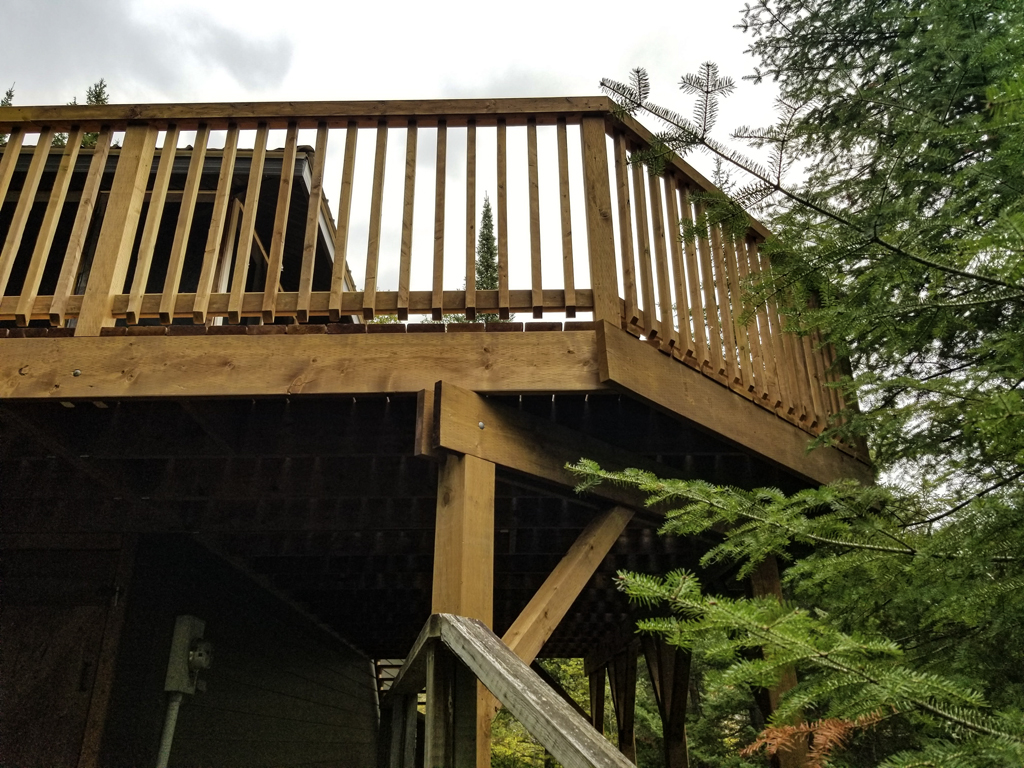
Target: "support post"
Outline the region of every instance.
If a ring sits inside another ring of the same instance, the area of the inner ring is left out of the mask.
[[[663,727],[663,743],[666,768],[689,768],[685,727],[691,655],[688,651],[669,644],[660,636],[644,635],[641,641]]]
[[[380,768],[415,768],[416,763],[417,733],[417,695],[407,695],[401,697],[382,713],[381,741],[388,737],[387,760],[381,762]],[[388,733],[387,737],[383,736],[386,728]]]
[[[599,733],[604,734],[605,696],[606,668],[602,667],[588,676],[590,705],[590,717],[592,725]]]
[[[632,762],[636,763],[635,728],[635,702],[638,654],[636,642],[631,642],[620,652],[613,657],[608,667],[612,700],[616,715],[618,731],[618,744],[620,752]]]
[[[440,643],[436,643],[428,650],[427,663],[425,742],[425,768],[473,768],[478,761],[477,715],[478,683],[472,672],[462,664]]]
[[[751,594],[756,598],[773,596],[781,602],[783,596],[777,560],[774,556],[769,556],[757,566],[750,578]],[[798,684],[795,669],[789,665],[783,672],[779,684],[766,690],[766,696],[760,697],[762,710],[766,709],[763,704],[767,703],[767,709],[764,713],[766,720],[777,709],[781,696]],[[806,763],[807,746],[803,745],[785,752],[781,751],[773,758],[773,768],[798,768]]]
[[[492,624],[493,598],[494,493],[495,464],[470,455],[449,454],[439,470],[432,598],[432,613],[451,613],[481,620],[488,626]],[[491,696],[482,685],[477,685],[473,698],[473,732],[460,733],[459,746],[470,745],[476,757],[476,764],[481,767],[490,765],[490,717],[485,704]]]
[[[123,290],[155,150],[157,128],[151,124],[128,126],[118,161],[107,206],[89,275],[75,332],[75,336],[100,336],[100,328],[115,325],[112,310],[114,296]]]
[[[594,300],[594,321],[604,320],[619,328],[622,322],[618,288],[610,187],[605,117],[598,115],[582,117],[581,126],[585,204],[591,284]]]

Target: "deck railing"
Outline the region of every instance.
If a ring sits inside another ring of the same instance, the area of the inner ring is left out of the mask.
[[[379,315],[440,319],[457,312],[472,322],[479,314],[588,317],[618,325],[694,369],[813,433],[845,406],[836,387],[836,356],[818,337],[784,334],[785,319],[771,302],[752,311],[744,302],[744,285],[770,268],[758,247],[768,233],[755,221],[740,239],[715,226],[694,242],[680,241],[678,224],[702,214],[690,195],[712,185],[683,161],[673,158],[657,177],[628,161],[631,153],[649,146],[650,134],[632,119],[618,119],[609,100],[600,97],[399,102],[340,102],[0,108],[0,133],[8,136],[0,161],[0,324],[74,326],[74,335],[96,335],[114,323],[209,324],[369,320]],[[496,289],[476,289],[475,260],[482,191],[492,198],[498,258]],[[95,148],[80,148],[85,135],[95,135]],[[59,131],[68,134],[62,149],[54,144]],[[337,203],[327,206],[327,194],[337,189]]]

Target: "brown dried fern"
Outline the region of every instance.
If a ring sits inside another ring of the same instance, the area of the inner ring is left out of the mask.
[[[742,750],[741,756],[750,757],[763,748],[770,757],[780,753],[794,755],[806,752],[803,768],[825,768],[827,760],[833,751],[844,746],[853,732],[871,727],[882,719],[882,713],[875,713],[852,720],[833,718],[790,725],[768,727],[760,734],[755,742]]]

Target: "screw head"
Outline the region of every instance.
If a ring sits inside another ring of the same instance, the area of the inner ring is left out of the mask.
[[[484,422],[480,421],[478,424],[479,429],[483,430],[485,427]]]
[[[73,376],[76,377],[80,376],[81,374],[82,373],[80,369],[74,369],[72,373]]]

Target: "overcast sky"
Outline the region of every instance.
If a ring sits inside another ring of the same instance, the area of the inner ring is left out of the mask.
[[[676,90],[679,76],[712,59],[737,80],[752,70],[753,60],[742,53],[750,39],[734,27],[741,19],[741,0],[625,3],[599,1],[519,0],[515,2],[358,2],[310,0],[293,4],[267,0],[90,0],[2,0],[0,88],[15,83],[17,104],[52,104],[83,97],[86,86],[103,76],[116,102],[429,98],[596,95],[601,76],[625,80],[632,66],[645,66],[652,75],[655,98],[686,113],[691,109]],[[723,107],[722,129],[730,129],[741,123],[768,124],[773,93],[772,86],[741,84],[741,91]]]

